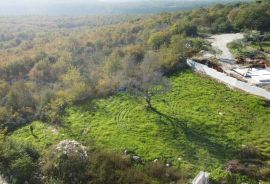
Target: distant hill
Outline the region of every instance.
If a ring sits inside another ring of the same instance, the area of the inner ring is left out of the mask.
[[[30,0],[24,1],[27,3],[22,3],[21,1],[16,4],[17,0],[13,0],[12,3],[6,2],[0,2],[0,16],[7,16],[30,15],[50,15],[54,16],[69,15],[102,15],[115,14],[113,15],[122,14],[149,14],[163,12],[172,12],[180,10],[188,10],[194,8],[202,7],[206,7],[213,4],[222,3],[234,3],[242,1],[240,0],[203,0],[199,1],[191,0],[174,0],[164,1],[160,0],[152,1],[142,0],[138,1],[128,0],[119,0],[115,1],[111,0],[95,1],[85,2],[87,1],[65,1],[64,3],[60,1],[49,1],[45,2],[39,1],[38,3]]]

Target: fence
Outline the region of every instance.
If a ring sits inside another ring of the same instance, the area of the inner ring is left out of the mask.
[[[265,89],[254,86],[248,83],[243,82],[238,80],[223,73],[217,71],[207,66],[196,62],[190,59],[187,59],[187,63],[190,67],[196,71],[202,72],[203,73],[219,81],[235,88],[237,88],[251,94],[265,98],[269,100],[270,100],[270,92],[266,91]]]

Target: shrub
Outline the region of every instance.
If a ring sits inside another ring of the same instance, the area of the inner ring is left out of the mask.
[[[168,45],[170,42],[171,35],[170,32],[157,32],[153,34],[152,34],[148,41],[148,43],[153,49],[157,50],[163,45]]]
[[[93,177],[91,182],[89,183],[96,184],[103,183],[118,184],[135,183],[133,184],[140,183],[150,183],[145,174],[139,171],[132,166],[132,163],[129,157],[120,155],[116,153],[110,152],[94,152],[91,154],[90,161],[90,168]]]
[[[182,21],[181,22],[174,25],[173,28],[173,32],[176,34],[184,34],[185,36],[189,36],[194,37],[198,35],[198,29],[196,25],[186,22]]]
[[[226,179],[228,174],[228,172],[225,172],[223,169],[219,168],[217,169],[216,169],[211,172],[210,179],[211,183],[216,184],[222,183],[226,183]]]
[[[238,152],[238,155],[239,159],[243,160],[244,159],[261,158],[262,156],[259,149],[253,145],[245,145],[247,146],[243,146]]]
[[[269,180],[270,176],[270,168],[268,167],[264,167],[260,169],[259,173],[261,178],[265,180],[269,179],[267,180]]]
[[[233,160],[229,161],[226,167],[226,170],[230,173],[235,173],[244,175],[257,180],[264,180],[269,178],[270,174],[270,169],[266,162],[265,161],[265,157],[261,154],[259,149],[256,147],[252,145],[247,145],[249,146],[244,146],[237,152],[238,160]]]
[[[173,167],[168,167],[164,164],[160,162],[156,162],[156,163],[149,164],[146,168],[146,173],[150,176],[158,180],[159,181],[166,183],[186,183],[187,181],[188,175],[185,174],[185,172],[181,172],[181,170],[179,170]]]
[[[88,156],[86,150],[86,148],[79,143],[75,141],[73,141],[65,140],[61,142],[55,147],[54,147],[47,153],[43,168],[43,170],[44,174],[49,177],[47,178],[55,179],[55,180],[59,179],[65,183],[71,183],[84,182],[88,181],[90,177],[88,173],[87,172]]]
[[[210,183],[213,184],[237,184],[242,183],[257,184],[257,181],[253,179],[248,178],[239,174],[231,173],[225,171],[220,168],[218,168],[211,172],[210,179]]]
[[[29,145],[24,144],[20,144],[10,141],[5,141],[1,143],[0,144],[0,170],[2,170],[4,175],[12,176],[12,183],[18,184],[27,182],[31,184],[32,183],[40,183],[40,179],[36,176],[39,172],[39,168],[38,164],[39,156],[38,152],[32,147]]]
[[[16,178],[17,183],[25,183],[21,181],[28,181],[32,176],[33,178],[33,172],[34,174],[36,170],[38,167],[38,165],[35,161],[34,163],[32,159],[29,155],[25,154],[19,158],[13,161],[12,162],[10,167],[12,175],[13,176]]]

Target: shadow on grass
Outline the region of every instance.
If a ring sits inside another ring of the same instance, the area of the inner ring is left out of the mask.
[[[29,129],[30,127],[30,132],[32,136],[36,139],[38,139],[38,137],[34,132],[34,128],[31,124],[30,126]]]
[[[179,120],[177,117],[171,116],[163,113],[154,108],[151,108],[152,111],[161,117],[168,121],[173,128],[173,136],[176,138],[178,136],[179,132],[179,129],[180,127],[183,132],[187,131],[187,122]],[[160,119],[160,122],[162,122],[162,119]]]
[[[182,151],[186,160],[193,162],[197,159],[197,154],[199,149],[207,150],[211,157],[215,158],[221,163],[230,158],[234,154],[237,149],[237,144],[232,140],[225,135],[223,131],[218,129],[217,125],[207,125],[203,122],[194,124],[189,124],[189,122],[185,120],[182,120],[176,117],[165,114],[155,109],[152,109],[153,112],[160,116],[160,122],[163,127],[159,130],[164,132],[164,127],[167,132],[171,132],[172,137],[175,141],[172,143],[165,143],[170,144],[169,146],[173,147]],[[162,132],[159,134],[164,135]],[[165,139],[168,137],[164,137],[164,141]]]

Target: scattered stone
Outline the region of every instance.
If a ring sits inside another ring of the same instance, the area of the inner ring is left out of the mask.
[[[152,162],[157,163],[158,161],[158,159],[156,159]]]
[[[136,162],[140,162],[141,160],[142,159],[138,156],[132,156],[132,160],[134,160]]]
[[[124,150],[124,154],[127,155],[129,154],[129,150],[125,149],[127,150]]]
[[[166,167],[171,167],[171,164],[170,163],[166,163]]]

